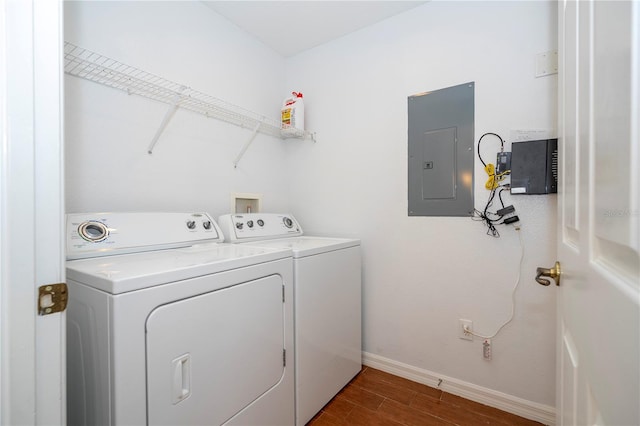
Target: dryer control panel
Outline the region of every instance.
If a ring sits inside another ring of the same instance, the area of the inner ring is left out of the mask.
[[[231,214],[220,216],[218,221],[227,242],[235,243],[287,237],[295,236],[299,236],[303,234],[302,228],[293,216],[289,214],[261,213],[248,213],[244,214]]]
[[[151,212],[113,212],[109,213],[83,213],[67,215],[66,232],[66,251],[68,260],[75,259],[146,251],[189,246],[199,243],[210,242],[223,242],[223,235],[218,226],[208,213],[201,212],[195,213]]]

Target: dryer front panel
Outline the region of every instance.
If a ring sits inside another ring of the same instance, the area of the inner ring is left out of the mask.
[[[147,403],[149,425],[184,425],[223,424],[276,386],[284,375],[285,322],[283,298],[283,279],[278,275],[273,275],[160,306],[149,315],[146,324]]]

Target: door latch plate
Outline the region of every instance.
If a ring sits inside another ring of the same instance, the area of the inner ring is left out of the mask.
[[[66,283],[60,283],[56,284],[50,284],[39,287],[38,304],[38,315],[46,315],[64,311],[66,309],[68,298],[68,291]]]

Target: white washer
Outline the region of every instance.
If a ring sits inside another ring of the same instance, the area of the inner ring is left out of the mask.
[[[305,424],[351,380],[361,369],[361,264],[360,241],[355,239],[328,238],[303,236],[302,228],[292,215],[253,213],[220,216],[219,222],[227,241],[256,247],[289,248],[293,250],[294,264],[294,319],[296,358],[296,424],[301,426]]]
[[[67,215],[67,280],[69,288],[67,343],[68,425],[294,425],[293,272],[291,250],[219,244],[223,236],[210,216],[205,213],[99,213]]]

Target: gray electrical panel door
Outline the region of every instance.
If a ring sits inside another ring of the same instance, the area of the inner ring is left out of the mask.
[[[474,105],[474,82],[411,96],[408,101],[408,216],[469,216],[473,213]]]

